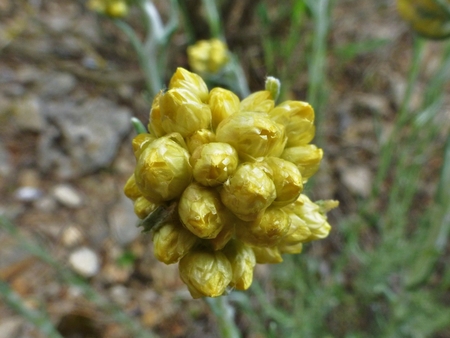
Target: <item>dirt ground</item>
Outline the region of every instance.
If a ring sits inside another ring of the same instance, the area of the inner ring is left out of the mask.
[[[183,283],[179,280],[177,266],[165,266],[153,258],[149,235],[139,235],[132,205],[122,194],[122,187],[135,167],[130,141],[134,134],[127,122],[132,115],[145,121],[150,107],[143,94],[144,84],[136,58],[125,37],[112,23],[102,19],[86,9],[83,1],[26,1],[0,0],[0,212],[10,218],[25,237],[41,243],[51,255],[66,268],[85,275],[90,284],[102,297],[116,304],[128,314],[164,337],[217,337],[215,320],[204,302],[192,301]],[[396,13],[394,1],[339,0],[333,12],[329,40],[330,52],[328,60],[329,95],[324,114],[323,134],[326,140],[325,158],[314,189],[315,199],[336,198],[342,205],[331,216],[330,223],[335,224],[355,210],[357,200],[368,196],[376,167],[378,147],[372,124],[374,114],[380,116],[387,135],[404,91],[411,46],[411,33]],[[83,296],[76,286],[68,285],[52,267],[35,258],[21,247],[21,242],[0,231],[0,278],[7,281],[31,308],[45,308],[53,322],[65,337],[127,337],[123,327],[110,319],[99,304]],[[225,28],[230,47],[240,56],[253,91],[260,89],[266,76],[258,21],[252,10],[252,3],[244,1],[242,6],[232,2],[226,14]],[[0,304],[0,337],[44,337],[40,332],[4,304]],[[381,47],[346,59],[339,49],[349,44],[369,40],[385,40]],[[180,30],[173,39],[170,67],[186,66],[186,39]],[[299,74],[289,95],[304,100],[307,74]],[[432,44],[427,52],[430,73],[436,64],[435,51],[441,46]],[[274,22],[274,31],[282,37],[285,29],[282,22]],[[341,245],[338,233],[328,239],[331,248]],[[86,270],[78,271],[79,259],[91,261]],[[439,162],[431,165],[430,176],[436,175]],[[424,200],[433,193],[424,183]],[[271,270],[265,267],[257,273],[262,276]],[[95,117],[80,111],[98,112]],[[164,1],[158,1],[161,8],[165,10]],[[198,37],[203,38],[200,24]]]

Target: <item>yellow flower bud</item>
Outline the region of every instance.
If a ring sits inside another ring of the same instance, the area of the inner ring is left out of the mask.
[[[224,224],[223,228],[215,238],[210,239],[206,240],[211,247],[215,251],[223,249],[228,242],[232,239],[235,233],[235,226],[236,220],[235,222],[236,217],[232,214],[227,212],[226,214],[226,218],[227,220]]]
[[[217,73],[229,60],[227,45],[218,39],[211,39],[209,40],[203,40],[197,41],[195,45],[189,46],[187,50],[189,64],[192,69],[196,72],[201,73]]]
[[[327,237],[328,236],[330,231],[331,231],[331,225],[327,222],[325,222],[320,228],[316,229],[311,229],[311,235],[305,242],[322,239]]]
[[[156,140],[154,136],[147,133],[142,133],[137,135],[137,136],[133,138],[132,143],[133,151],[136,159],[138,159],[140,155],[147,145],[148,146],[152,141]]]
[[[192,134],[199,129],[206,129],[210,128],[211,122],[211,111],[208,105],[201,102],[199,98],[193,93],[186,89],[178,88],[174,88],[169,90],[161,96],[160,101],[161,124],[166,133],[177,132],[186,137]]]
[[[277,157],[268,157],[263,160],[269,165],[273,172],[272,179],[275,185],[277,197],[273,203],[276,206],[284,206],[297,200],[303,189],[302,177],[298,168],[293,163]]]
[[[126,2],[122,0],[117,0],[119,1],[111,1],[108,5],[105,10],[105,14],[113,18],[120,18],[125,17],[128,13],[128,6]]]
[[[222,229],[227,220],[227,212],[228,212],[221,202],[218,193],[214,190],[204,187],[197,183],[191,183],[184,191],[179,201],[178,210],[180,218],[185,227],[191,231],[192,233],[201,238],[215,238]]]
[[[222,295],[231,281],[233,274],[231,264],[223,253],[219,251],[211,251],[204,249],[197,249],[186,254],[179,262],[179,271],[181,279],[187,286],[192,297],[196,299],[203,297],[217,297]]]
[[[180,195],[191,181],[192,177],[192,169],[189,163],[189,152],[183,147],[184,143],[181,135],[174,133],[155,140],[144,149],[136,164],[135,173],[136,184],[144,196],[149,199],[157,202],[170,200]]]
[[[223,184],[223,188],[220,193],[222,201],[228,209],[232,211],[239,219],[246,221],[252,221],[260,217],[265,210],[276,199],[276,189],[274,183],[263,169],[257,164],[248,162],[240,164],[234,175],[230,177],[228,181]]]
[[[269,113],[274,107],[274,101],[270,92],[271,91],[264,90],[262,91],[258,91],[249,95],[249,96],[242,100],[240,104],[240,112],[262,112]]]
[[[239,290],[247,290],[251,286],[253,279],[253,271],[256,264],[256,260],[255,255],[252,249],[248,246],[241,242],[236,240],[231,240],[226,246],[223,250],[223,252],[231,263],[232,271],[232,279],[230,285],[232,287],[234,287]]]
[[[145,218],[152,212],[157,208],[158,204],[155,203],[149,200],[142,196],[137,198],[134,202],[134,211],[137,216],[141,219]]]
[[[129,199],[133,200],[133,201],[142,196],[142,192],[139,189],[136,184],[135,176],[136,175],[132,174],[127,181],[124,187],[124,193]]]
[[[314,110],[309,103],[298,101],[285,101],[270,111],[269,116],[274,121],[285,126],[286,134],[288,139],[286,147],[293,147],[307,144],[315,137],[314,114]]]
[[[196,148],[204,144],[210,143],[211,142],[215,142],[216,137],[214,133],[208,129],[200,129],[195,132],[191,135],[187,137],[186,138],[186,142],[188,149],[191,154],[193,154]]]
[[[229,176],[234,174],[238,165],[238,155],[235,149],[227,143],[212,142],[198,147],[191,156],[190,160],[193,170],[193,175],[196,181],[205,186],[210,186],[212,187],[217,186],[225,182]]]
[[[241,112],[230,116],[221,122],[217,128],[216,133],[216,140],[220,142],[228,143],[236,149],[241,159],[246,161],[260,157],[271,156],[278,156],[282,153],[287,140],[283,126],[269,119],[268,115],[264,113],[246,112]]]
[[[302,194],[299,198],[295,203],[288,207],[290,211],[294,212],[297,215],[305,222],[306,226],[312,229],[318,229],[326,223],[327,217],[322,213],[319,205],[311,201],[306,195]]]
[[[299,254],[302,252],[303,248],[303,243],[288,244],[282,243],[278,245],[278,249],[281,254]]]
[[[185,89],[193,94],[204,103],[208,101],[209,92],[206,84],[202,78],[198,75],[194,73],[190,72],[183,68],[178,67],[176,71],[172,77],[169,84],[169,89],[177,88],[181,89]]]
[[[277,245],[287,234],[290,228],[291,222],[290,218],[284,210],[280,208],[268,208],[260,219],[236,227],[236,234],[238,239],[252,246],[267,247],[271,247]]]
[[[153,234],[154,254],[158,260],[166,264],[171,264],[176,263],[192,249],[198,241],[198,238],[176,221],[172,221],[161,225]]]
[[[233,114],[239,112],[240,106],[240,101],[237,95],[230,91],[219,87],[215,87],[210,91],[209,100],[209,105],[211,110],[212,118],[212,127],[215,131],[221,121]]]
[[[303,179],[305,181],[315,174],[319,168],[323,155],[323,150],[311,144],[308,145],[286,148],[280,157],[295,164],[299,169]]]
[[[307,226],[305,221],[296,214],[291,211],[292,207],[283,208],[287,213],[290,218],[291,225],[287,234],[280,242],[278,245],[278,247],[281,253],[288,253],[293,254],[300,253],[302,249],[302,243],[306,242],[311,235],[311,229]]]
[[[149,114],[149,118],[148,129],[151,134],[157,138],[162,136],[166,134],[162,126],[161,116],[160,105],[160,99],[163,93],[162,91],[157,94],[152,103],[152,106]]]
[[[252,249],[255,255],[257,265],[258,264],[274,264],[281,263],[283,260],[278,248],[279,247],[252,247]]]

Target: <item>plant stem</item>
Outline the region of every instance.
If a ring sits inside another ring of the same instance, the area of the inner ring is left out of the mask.
[[[205,298],[206,303],[208,304],[215,315],[217,319],[217,321],[222,338],[237,338],[241,337],[239,330],[236,325],[234,321],[234,308],[230,304],[227,296],[222,296],[214,298]]]

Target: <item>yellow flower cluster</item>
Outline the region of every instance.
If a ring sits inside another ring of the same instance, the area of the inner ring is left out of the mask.
[[[308,103],[297,101],[286,101],[276,106],[269,91],[257,91],[241,101],[233,92],[222,88],[208,89],[201,77],[179,67],[171,80],[167,91],[159,93],[152,105],[148,127],[149,133],[140,134],[134,138],[132,145],[137,162],[134,174],[127,181],[123,192],[134,201],[135,213],[145,222],[149,220],[158,224],[153,229],[154,252],[157,259],[167,264],[179,263],[180,276],[194,298],[221,296],[228,287],[244,290],[251,285],[255,263],[280,263],[284,253],[301,253],[303,243],[327,237],[331,227],[327,221],[326,212],[338,204],[334,200],[315,204],[302,194],[303,184],[318,170],[323,154],[322,150],[309,143],[314,137],[314,111]]]
[[[129,8],[126,0],[89,0],[88,5],[87,3],[88,8],[92,10],[113,18],[120,18],[126,16],[128,13]]]
[[[209,40],[202,40],[198,41],[193,45],[188,47],[187,52],[188,56],[189,64],[193,71],[199,73],[217,73],[229,60],[228,49],[225,43],[218,39],[211,39]]]
[[[450,36],[450,0],[397,0],[397,7],[399,12],[403,19],[409,22],[414,30],[416,30],[419,34],[432,39],[441,39]]]

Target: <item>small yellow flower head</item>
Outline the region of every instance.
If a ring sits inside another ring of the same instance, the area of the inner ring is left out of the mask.
[[[178,136],[174,134],[157,139],[147,146],[142,153],[137,162],[135,170],[136,185],[145,197],[151,200],[158,201],[168,201],[180,195],[191,181],[192,177],[192,169],[189,163],[189,153],[185,148],[171,138],[173,135],[175,140]]]
[[[271,120],[267,114],[251,112],[239,112],[241,113],[231,115],[220,123],[216,131],[216,139],[220,142],[228,143],[234,147],[242,160],[247,161],[260,157],[269,156],[280,156],[284,149],[287,139],[285,134],[285,130],[283,126]]]
[[[290,228],[291,222],[290,218],[284,210],[280,208],[268,208],[261,218],[236,227],[236,233],[238,238],[242,241],[252,246],[267,247],[272,247],[277,245],[287,234]]]
[[[197,95],[187,89],[181,88],[174,88],[169,90],[161,96],[159,104],[160,104],[161,123],[162,127],[166,133],[177,132],[186,137],[192,134],[199,129],[208,129],[211,124],[211,111],[208,105],[203,103]]]
[[[278,206],[284,206],[296,201],[303,189],[303,184],[302,177],[299,170],[295,164],[277,157],[267,157],[263,160],[271,167],[273,174],[272,179],[275,185],[277,197],[273,203]]]
[[[252,249],[255,255],[257,265],[258,264],[274,264],[281,263],[283,260],[280,252],[278,248],[279,247],[260,247],[254,246],[256,247],[252,247]]]
[[[140,155],[143,151],[151,142],[155,140],[155,138],[153,135],[146,133],[141,133],[136,136],[132,141],[132,145],[134,154],[137,160],[140,156]]]
[[[223,252],[231,263],[232,271],[232,278],[230,286],[234,287],[238,290],[247,290],[252,283],[253,279],[253,273],[256,262],[255,254],[251,248],[243,243],[237,240],[231,240],[226,246],[223,251]]]
[[[148,129],[151,134],[156,137],[160,137],[166,134],[162,126],[161,114],[160,107],[160,99],[163,93],[161,90],[156,96],[153,101],[151,109],[149,114],[149,118]]]
[[[134,201],[138,198],[142,196],[142,194],[138,187],[137,188],[134,172],[129,178],[126,183],[124,187],[124,194],[130,199]]]
[[[142,219],[146,218],[147,216],[157,208],[158,204],[155,203],[149,200],[142,196],[137,198],[134,202],[134,211],[137,216]]]
[[[188,47],[187,51],[189,64],[194,72],[203,73],[217,73],[229,60],[228,49],[225,43],[218,39],[211,39],[209,40],[200,40],[194,45]]]
[[[274,183],[264,170],[258,164],[246,162],[240,165],[234,175],[227,181],[223,184],[223,188],[220,193],[222,201],[228,209],[232,211],[237,217],[244,221],[253,221],[260,217],[267,207],[269,207],[276,197],[276,189]]]
[[[271,111],[274,107],[274,101],[270,92],[266,90],[262,90],[264,91],[259,91],[252,94],[245,98],[240,104],[240,111],[245,112],[263,112],[267,113]]]
[[[210,297],[217,297],[222,295],[231,281],[233,276],[233,272],[231,264],[225,255],[220,251],[210,251],[206,249],[197,249],[186,254],[179,262],[179,269],[180,277],[187,286],[193,298]]]
[[[311,144],[306,145],[289,148],[286,148],[280,157],[295,164],[298,168],[302,176],[303,180],[307,180],[316,173],[319,168],[323,155],[323,150]]]
[[[237,168],[239,159],[236,151],[233,147],[226,143],[213,142],[213,143],[204,144],[196,149],[190,158],[190,162],[193,168],[193,175],[196,181],[205,186],[210,186],[212,187],[221,185],[227,180],[229,176],[233,175]]]
[[[185,89],[192,93],[199,98],[203,102],[208,102],[209,92],[207,86],[203,79],[198,75],[194,73],[188,71],[183,68],[178,67],[175,73],[172,77],[169,84],[169,89],[177,88],[181,89]]]
[[[307,144],[315,137],[314,114],[314,110],[308,103],[299,101],[285,101],[270,111],[269,115],[271,119],[285,127],[287,138],[288,138],[286,147],[293,147]]]
[[[187,229],[200,238],[214,238],[219,234],[227,220],[227,212],[220,200],[218,192],[212,189],[204,187],[197,183],[192,183],[186,188],[181,197],[178,207],[179,217]]]
[[[138,134],[132,141],[136,162],[135,172],[128,180],[124,188],[125,195],[134,201],[135,213],[140,219],[144,231],[152,231],[155,257],[165,264],[178,263],[180,276],[194,298],[221,296],[228,287],[244,290],[251,286],[255,264],[278,263],[283,261],[282,254],[299,254],[306,242],[325,238],[331,229],[325,214],[339,203],[330,200],[313,202],[301,194],[305,183],[318,169],[324,152],[310,143],[314,136],[314,111],[308,103],[297,101],[286,101],[275,107],[274,100],[278,95],[280,84],[277,79],[267,79],[266,89],[250,95],[242,101],[231,91],[217,87],[209,91],[201,77],[179,67],[171,79],[167,92],[161,91],[154,99],[150,113],[147,133]]]
[[[172,221],[164,224],[154,231],[153,235],[154,251],[156,258],[160,261],[166,264],[172,264],[176,263],[192,249],[198,241],[199,239],[188,230],[183,227],[178,221]]]
[[[237,95],[230,91],[222,88],[217,87],[210,91],[209,100],[209,105],[211,109],[212,119],[212,127],[214,131],[221,121],[225,119],[231,115],[239,112],[240,106],[240,101]]]
[[[87,5],[89,9],[100,13],[113,18],[121,18],[127,15],[129,10],[127,2],[124,0],[90,0]]]
[[[431,39],[442,39],[450,36],[450,15],[443,6],[436,0],[397,0],[397,8],[400,15],[404,20],[408,22],[417,33]],[[442,0],[444,6],[450,6],[450,0]]]

